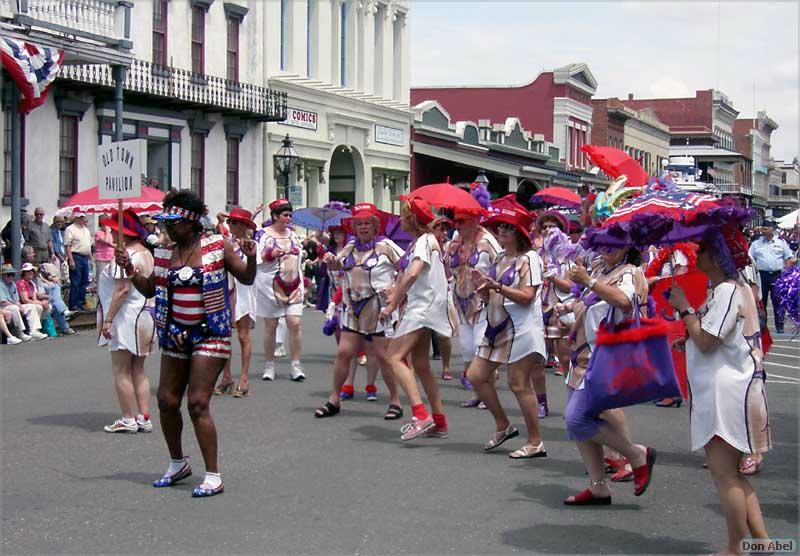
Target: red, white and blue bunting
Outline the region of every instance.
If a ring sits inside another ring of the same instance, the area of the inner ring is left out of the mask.
[[[40,46],[30,43],[5,37],[0,37],[0,53],[3,68],[7,70],[23,96],[23,100],[19,108],[21,113],[28,113],[45,102],[46,96],[50,86],[57,76],[63,61],[63,51],[53,48]]]

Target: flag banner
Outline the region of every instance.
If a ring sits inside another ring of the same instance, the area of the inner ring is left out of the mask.
[[[0,36],[0,55],[3,68],[7,70],[23,96],[23,100],[20,104],[20,112],[26,114],[44,103],[50,86],[58,74],[63,60],[63,51],[54,48],[38,46],[27,42]]]

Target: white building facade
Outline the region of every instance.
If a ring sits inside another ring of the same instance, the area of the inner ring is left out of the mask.
[[[373,201],[387,207],[391,197],[407,190],[409,169],[408,48],[408,6],[406,2],[338,0],[188,0],[117,0],[107,5],[124,5],[129,11],[129,39],[125,42],[127,58],[102,57],[67,60],[45,103],[23,119],[23,195],[30,206],[44,206],[49,218],[70,195],[97,185],[97,151],[114,137],[114,119],[112,63],[128,66],[124,82],[123,138],[140,139],[147,156],[143,181],[165,190],[170,187],[195,189],[203,198],[212,214],[237,205],[252,209],[285,193],[299,206],[321,204],[330,199]],[[280,188],[273,157],[288,132],[301,159],[286,191]],[[68,6],[87,0],[28,0],[28,4]],[[0,10],[0,22],[14,24],[13,9]],[[9,168],[8,122],[1,145]],[[9,219],[9,208],[4,201],[0,221]]]
[[[265,49],[269,88],[286,93],[289,99],[288,116],[285,121],[268,125],[265,155],[264,199],[269,200],[286,195],[295,206],[319,206],[330,200],[349,202],[373,202],[383,209],[391,210],[391,199],[409,190],[410,168],[410,128],[413,116],[409,106],[409,5],[407,1],[373,0],[281,0],[265,3],[268,44]],[[288,192],[275,169],[272,157],[288,133],[301,160],[290,179]]]

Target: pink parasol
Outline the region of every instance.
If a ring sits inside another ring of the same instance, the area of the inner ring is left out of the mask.
[[[108,213],[119,208],[119,199],[99,199],[99,187],[95,187],[82,191],[69,198],[59,212]],[[143,186],[141,195],[135,198],[123,199],[122,203],[125,208],[132,208],[136,213],[161,211],[165,193],[157,189]]]

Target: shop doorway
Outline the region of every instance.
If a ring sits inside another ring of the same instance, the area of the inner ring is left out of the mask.
[[[347,203],[351,206],[355,204],[357,179],[356,166],[353,149],[350,147],[342,145],[337,147],[334,151],[331,160],[328,180],[329,182],[329,200],[334,201],[341,201]]]
[[[157,188],[163,191],[167,191],[171,185],[170,158],[170,143],[167,141],[156,141],[147,139],[147,170],[146,181],[148,186]]]

